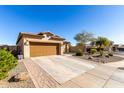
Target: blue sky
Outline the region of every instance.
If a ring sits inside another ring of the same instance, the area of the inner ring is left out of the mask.
[[[94,33],[95,36],[104,36],[112,40],[116,43],[124,43],[124,6],[0,6],[0,44],[11,44],[11,45],[16,43],[17,35],[18,37],[19,32],[29,32],[36,33],[44,31],[50,31],[65,38],[69,41],[74,45],[76,42],[74,39],[75,34],[76,34],[84,30]]]

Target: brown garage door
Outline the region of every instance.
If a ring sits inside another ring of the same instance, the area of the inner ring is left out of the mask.
[[[49,43],[37,43],[31,42],[30,45],[30,56],[32,57],[41,56],[54,55],[58,55],[59,53],[59,44]]]

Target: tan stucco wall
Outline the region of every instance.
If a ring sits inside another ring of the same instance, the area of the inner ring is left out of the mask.
[[[36,39],[24,38],[27,40],[33,42],[41,42],[54,43],[59,43],[63,44],[63,41],[57,41],[53,40],[41,39]]]
[[[29,42],[25,37],[24,40],[24,58],[29,58],[30,56],[30,47]]]
[[[61,47],[61,54],[64,54],[64,46],[62,42]]]
[[[67,53],[70,52],[70,44],[66,44],[67,48],[67,52],[66,50]]]
[[[21,38],[17,45],[18,47],[18,51],[22,53],[23,54],[24,49],[23,42],[23,38]]]
[[[63,47],[63,53],[68,53],[70,49],[70,44],[64,44]]]
[[[27,39],[23,38],[20,38],[22,39],[18,42],[17,46],[19,46],[20,53],[21,51],[25,59],[26,58],[30,57],[29,53],[30,55],[29,45],[25,45],[25,43]],[[28,41],[27,43],[29,43]]]

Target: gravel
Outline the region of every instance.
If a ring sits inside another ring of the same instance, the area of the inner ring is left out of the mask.
[[[27,72],[27,70],[23,62],[19,62],[17,66],[8,73],[8,77],[4,78],[6,79],[0,80],[0,87],[3,88],[35,88],[35,87],[30,77],[25,81],[15,82],[8,82],[9,79],[16,74],[22,72]]]
[[[108,58],[106,57],[92,57],[94,58],[90,61],[98,62],[102,62],[100,63],[106,62],[104,63],[112,62],[116,62],[124,60],[124,58],[116,56],[112,56]],[[79,56],[79,58],[87,60],[89,60],[91,59],[87,59],[90,57],[87,55],[83,56]]]

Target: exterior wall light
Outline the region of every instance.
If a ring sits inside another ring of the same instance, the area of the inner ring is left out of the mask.
[[[24,45],[28,46],[29,45],[29,41],[27,39],[24,43]]]

